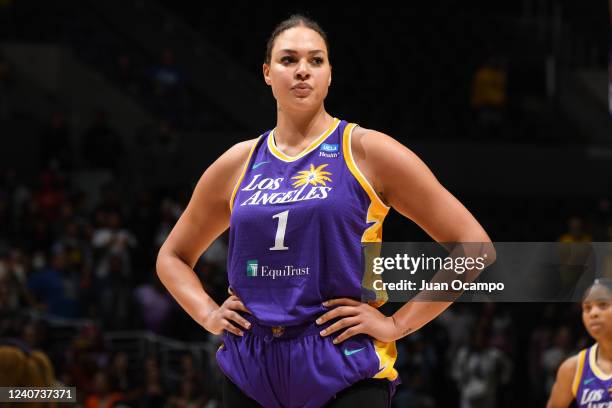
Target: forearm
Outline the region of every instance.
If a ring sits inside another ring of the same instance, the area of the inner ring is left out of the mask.
[[[158,275],[161,281],[170,293],[183,309],[199,324],[203,326],[204,318],[211,312],[219,308],[219,305],[207,294],[193,269],[177,256],[166,252],[162,249],[158,256],[156,266]]]
[[[400,338],[405,336],[419,329],[441,314],[446,309],[461,295],[462,291],[446,290],[448,291],[438,292],[431,290],[423,290],[412,299],[396,311],[392,317],[397,328]],[[472,258],[483,257],[486,267],[495,261],[495,252],[491,242],[475,243],[466,242],[458,244],[454,248],[449,254],[449,258],[462,257],[466,256]],[[467,282],[473,281],[482,271],[482,269],[474,268],[469,268],[463,273],[459,275],[453,271],[443,269],[437,272],[430,282],[447,283],[454,279],[459,278]]]
[[[399,332],[399,338],[403,337],[416,331],[434,319],[450,306],[454,302],[430,301],[417,301],[411,300],[404,305],[392,315],[395,324]]]

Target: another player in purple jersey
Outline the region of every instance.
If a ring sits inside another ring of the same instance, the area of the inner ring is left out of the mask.
[[[185,310],[209,332],[223,335],[223,343],[215,355],[225,378],[223,395],[225,407],[263,406],[268,407],[387,407],[400,379],[394,364],[397,357],[395,341],[421,328],[447,308],[452,302],[409,302],[390,317],[376,309],[386,300],[384,294],[362,302],[362,245],[366,242],[382,242],[382,223],[391,206],[416,223],[438,242],[490,242],[488,235],[466,208],[439,183],[432,173],[415,154],[389,136],[334,117],[326,112],[324,103],[332,78],[327,36],[315,22],[302,16],[293,16],[276,27],[267,45],[263,75],[277,102],[277,126],[257,138],[234,145],[204,172],[188,205],[158,254],[157,269],[160,279]],[[203,251],[230,226],[228,273],[230,297],[218,306],[203,289],[192,268]]]
[[[608,278],[596,279],[592,286],[587,290],[582,305],[582,316],[584,325],[588,333],[596,340],[595,344],[564,361],[558,369],[556,381],[553,386],[547,406],[549,408],[564,408],[570,406],[574,398],[578,408],[612,408],[612,279]]]

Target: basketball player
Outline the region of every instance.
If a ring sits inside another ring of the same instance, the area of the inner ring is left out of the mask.
[[[579,408],[612,408],[612,278],[602,278],[596,280],[586,292],[582,305],[582,316],[584,325],[587,331],[596,342],[594,345],[565,360],[558,369],[556,381],[553,386],[547,407],[552,408],[568,407],[574,398]]]
[[[186,209],[159,252],[157,266],[160,279],[185,310],[210,333],[223,334],[224,342],[217,352],[217,362],[226,377],[223,394],[225,407],[263,406],[268,407],[387,407],[400,379],[394,365],[397,355],[394,341],[424,326],[449,306],[450,302],[409,302],[392,316],[386,316],[376,309],[382,302],[361,302],[361,242],[381,242],[382,223],[391,206],[415,222],[438,242],[491,242],[485,231],[463,205],[441,186],[429,169],[416,155],[389,136],[333,117],[325,110],[324,103],[332,78],[327,36],[316,23],[302,16],[293,16],[276,27],[267,45],[263,74],[265,82],[270,86],[277,104],[277,126],[257,138],[234,145],[204,172]],[[200,254],[230,225],[228,269],[231,296],[219,306],[205,292],[192,269]]]

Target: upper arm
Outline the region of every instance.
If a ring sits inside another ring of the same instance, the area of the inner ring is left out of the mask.
[[[355,155],[367,169],[364,173],[369,173],[376,190],[388,204],[400,213],[413,221],[438,242],[486,242],[491,241],[485,231],[472,215],[451,193],[442,186],[430,170],[416,154],[392,138],[380,132],[362,129],[354,135],[355,139],[352,144]]]
[[[574,398],[574,395],[572,389],[578,362],[578,356],[574,356],[565,360],[560,366],[557,372],[557,376],[554,384],[547,404],[547,408],[565,408],[569,406]]]
[[[217,237],[229,227],[230,209],[229,204],[234,187],[241,175],[246,161],[257,139],[254,139],[236,144],[221,156],[203,173],[194,190],[189,203],[170,233],[160,250],[160,254],[167,252],[173,253],[193,268],[200,256]]]

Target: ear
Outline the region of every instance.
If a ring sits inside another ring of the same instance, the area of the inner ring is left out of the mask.
[[[271,85],[271,80],[269,75],[270,67],[268,64],[264,63],[262,67],[262,68],[264,79],[267,85]]]
[[[330,74],[328,84],[328,88],[331,85],[332,81],[332,68],[330,64]]]

